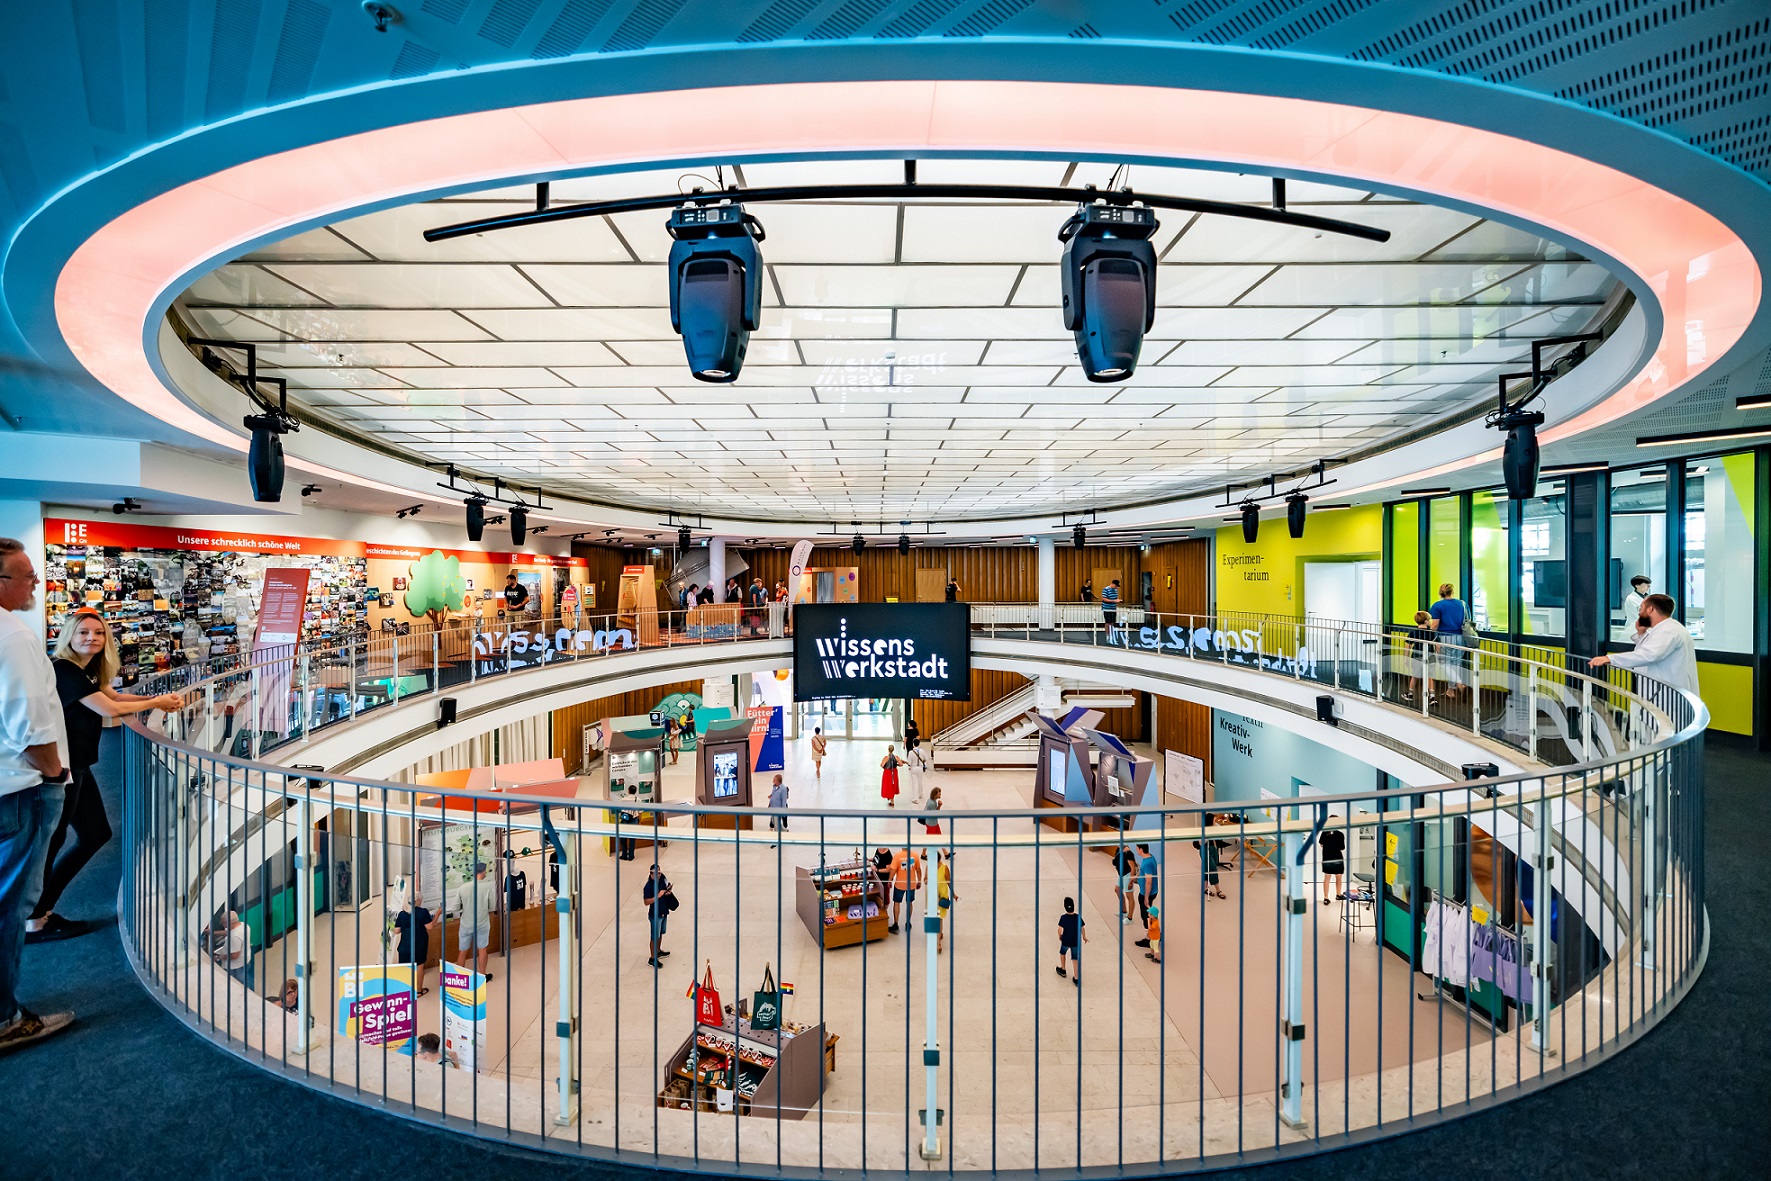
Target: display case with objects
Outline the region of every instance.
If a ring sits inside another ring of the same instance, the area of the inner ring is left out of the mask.
[[[752,718],[710,719],[698,741],[698,776],[697,803],[728,807],[751,807],[753,800],[750,736],[754,725]],[[696,817],[697,827],[751,829],[752,817],[743,815],[701,814]]]
[[[667,1062],[658,1101],[660,1107],[711,1112],[736,1109],[737,1114],[800,1119],[818,1106],[823,1092],[826,1060],[824,1024],[804,1026],[786,1022],[781,1030],[753,1030],[746,1019],[729,1013],[721,1026],[697,1022],[693,1032]],[[721,1106],[721,1092],[729,1092],[730,1106]]]
[[[877,876],[871,861],[859,857],[849,861],[823,865],[812,869],[796,868],[796,909],[809,932],[826,948],[841,947],[885,938],[889,933],[889,885]]]
[[[603,722],[607,736],[603,757],[598,765],[603,793],[608,800],[621,806],[608,810],[604,817],[609,823],[621,822],[624,832],[619,841],[613,836],[603,838],[605,850],[613,855],[621,852],[623,847],[629,852],[643,847],[667,845],[661,833],[655,842],[653,837],[654,823],[661,830],[665,821],[655,807],[661,802],[661,771],[660,748],[663,730],[648,728],[625,731],[613,729],[612,719]]]

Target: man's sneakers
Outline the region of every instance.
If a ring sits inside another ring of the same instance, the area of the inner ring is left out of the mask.
[[[74,1020],[74,1012],[68,1011],[39,1016],[22,1007],[13,1021],[0,1029],[0,1055],[48,1038],[67,1028]]]

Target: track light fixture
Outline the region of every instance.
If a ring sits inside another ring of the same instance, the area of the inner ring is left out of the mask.
[[[669,256],[671,321],[674,329],[682,336],[689,367],[695,379],[715,383],[735,382],[741,371],[751,333],[760,326],[762,258],[757,245],[765,236],[762,225],[733,200],[716,203],[686,202],[673,210],[666,227],[674,240]]]
[[[679,551],[686,551],[692,546],[692,533],[689,527],[685,526],[679,528],[677,538],[677,547]]]
[[[143,506],[133,498],[125,496],[120,502],[113,504],[113,514],[122,515],[128,512],[141,510]]]
[[[857,554],[863,551],[866,545],[866,539],[861,533],[857,533],[853,536],[852,543],[852,550]]]
[[[1135,372],[1144,335],[1154,324],[1157,256],[1149,239],[1159,227],[1154,210],[1144,205],[1083,204],[1060,230],[1058,239],[1065,244],[1059,274],[1065,327],[1073,332],[1081,368],[1090,382],[1123,381]]]
[[[1258,503],[1251,501],[1244,501],[1240,510],[1242,530],[1245,543],[1254,544],[1257,540],[1260,523],[1260,509]]]
[[[476,495],[468,497],[465,501],[465,514],[466,528],[469,541],[477,543],[482,540],[486,519],[485,509],[488,502],[484,497]]]
[[[320,485],[310,483],[301,488],[300,493],[303,498],[309,497],[322,490]]]
[[[520,546],[524,544],[527,532],[527,508],[519,504],[511,507],[508,511],[511,541],[514,546]]]
[[[911,544],[908,534],[900,534],[897,541],[898,552],[902,555],[906,555],[910,554]]]
[[[1074,526],[1072,535],[1073,541],[1073,547],[1078,550],[1085,548],[1086,544],[1086,529],[1084,525],[1079,524]]]
[[[1308,510],[1309,497],[1301,491],[1294,491],[1286,496],[1288,532],[1291,539],[1300,539],[1304,536],[1306,515]]]
[[[399,520],[409,517],[417,516],[423,506],[421,505],[416,505],[397,511],[396,516]]]

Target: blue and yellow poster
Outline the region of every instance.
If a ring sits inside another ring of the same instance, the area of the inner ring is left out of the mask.
[[[442,1029],[442,1056],[445,1064],[462,1070],[475,1071],[484,1054],[486,1034],[487,1002],[487,976],[445,962],[441,969],[443,1018]]]

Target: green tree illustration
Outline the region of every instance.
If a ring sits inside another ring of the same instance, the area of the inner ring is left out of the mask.
[[[424,617],[428,612],[459,609],[466,591],[465,581],[460,572],[458,559],[435,550],[409,566],[409,582],[403,601],[407,611],[415,617]]]

